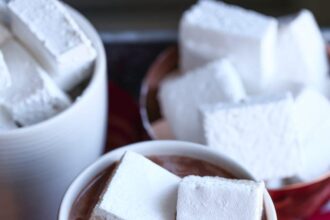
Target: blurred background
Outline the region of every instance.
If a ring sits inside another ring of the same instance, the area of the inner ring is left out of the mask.
[[[99,30],[123,31],[128,30],[142,30],[146,31],[153,30],[175,30],[177,26],[180,17],[183,11],[196,2],[196,0],[92,0],[64,0],[68,3],[77,8],[93,21]],[[302,8],[308,8],[314,13],[320,25],[325,26],[330,26],[330,18],[329,14],[330,2],[329,0],[226,0],[225,2],[236,4],[248,8],[253,9],[266,14],[277,16],[295,12]]]
[[[106,47],[108,56],[109,78],[118,85],[130,93],[137,101],[139,96],[140,86],[146,72],[154,60],[164,49],[176,44],[178,23],[183,12],[198,0],[63,0],[84,14],[96,27],[100,33]],[[325,27],[330,27],[330,15],[329,17],[330,0],[225,0],[225,2],[238,5],[264,13],[268,15],[277,16],[285,15],[298,12],[301,8],[308,8],[313,12],[323,30],[328,42],[330,38],[330,30]]]

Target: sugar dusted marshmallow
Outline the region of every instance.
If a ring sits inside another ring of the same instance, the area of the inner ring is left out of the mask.
[[[90,41],[80,29],[76,23],[71,17],[66,8],[58,0],[12,0],[8,5],[11,21],[11,26],[14,33],[34,55],[55,81],[59,87],[67,91],[80,83],[90,75],[92,65],[96,55],[95,51]]]
[[[302,181],[310,181],[330,171],[330,138],[329,134],[330,126],[330,103],[328,99],[315,90],[308,88],[304,88],[297,96],[295,100],[295,114],[297,126],[300,135],[300,139],[302,147],[302,166],[298,176]]]
[[[328,72],[328,62],[326,50],[326,45],[316,21],[312,13],[307,10],[302,10],[298,15],[284,19],[279,26],[279,33],[277,51],[277,60],[276,73],[273,78],[272,83],[269,87],[280,87],[287,86],[289,89],[291,84],[298,83],[303,85],[312,86],[320,91],[325,91],[325,83]]]
[[[181,20],[180,27],[179,39],[181,55],[181,70],[185,72],[195,68],[202,63],[206,63],[218,58],[227,57],[232,61],[242,78],[248,92],[256,92],[266,84],[272,76],[275,66],[275,51],[277,31],[277,23],[276,19],[236,6],[229,5],[222,2],[214,1],[200,1],[184,14]]]
[[[142,156],[132,152],[127,152],[123,157],[114,173],[103,192],[99,201],[93,211],[91,220],[108,219],[106,220],[119,219],[150,220],[164,220],[175,219],[177,195],[177,191],[180,178],[164,169]]]
[[[263,196],[265,189],[263,182],[257,182],[246,180],[233,180],[217,177],[207,177],[190,176],[183,178],[179,186],[177,208],[177,220],[189,220],[196,219],[200,220],[223,219],[261,220],[263,207]]]
[[[195,70],[181,76],[169,78],[164,80],[160,88],[159,96],[164,116],[168,120],[173,133],[177,139],[195,142],[204,143],[203,131],[199,117],[198,106],[204,104],[231,101],[236,102],[245,98],[246,94],[239,76],[232,64],[227,60],[224,59],[215,61]]]
[[[9,72],[8,69],[7,65],[4,60],[3,54],[0,50],[0,91],[5,89],[9,87],[10,86],[12,82],[11,81],[11,77]]]
[[[0,106],[0,132],[3,131],[11,130],[17,128],[17,126],[9,113],[3,106]]]
[[[24,126],[31,125],[47,119],[57,114],[68,107],[71,103],[69,97],[56,86],[47,74],[37,63],[30,54],[26,51],[24,47],[14,40],[10,40],[0,47],[4,55],[4,59],[7,66],[13,83],[7,88],[3,90],[0,90],[0,103],[7,108],[15,121]]]
[[[0,23],[0,45],[1,45],[13,37],[9,30],[4,25]]]
[[[204,127],[207,144],[211,147],[217,149],[240,164],[252,173],[258,180],[267,180],[288,177],[292,176],[297,173],[301,165],[301,151],[294,116],[294,102],[291,94],[262,98],[257,98],[238,104],[221,104],[217,106],[207,107],[203,108]]]

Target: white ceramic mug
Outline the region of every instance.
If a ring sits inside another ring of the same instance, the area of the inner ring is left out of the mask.
[[[91,40],[97,52],[97,57],[91,81],[81,96],[72,106],[60,114],[50,119],[35,125],[6,132],[0,133],[0,219],[15,220],[52,220],[56,218],[61,199],[65,191],[74,178],[86,167],[96,160],[102,153],[105,144],[107,115],[107,77],[105,51],[101,40],[95,29],[84,17],[74,10],[68,7],[70,12],[86,34]]]
[[[202,145],[187,142],[177,141],[150,141],[146,142],[143,142],[126,146],[110,152],[90,166],[76,178],[66,193],[62,202],[59,213],[58,220],[69,220],[71,209],[77,197],[90,182],[99,174],[116,161],[118,161],[126,151],[133,151],[147,156],[158,155],[168,155],[183,156],[207,161],[227,171],[235,176],[235,177],[245,179],[253,179],[251,175],[236,163],[216,151],[214,151]],[[264,200],[264,204],[267,220],[275,220],[277,219],[274,205],[267,191],[265,189]]]

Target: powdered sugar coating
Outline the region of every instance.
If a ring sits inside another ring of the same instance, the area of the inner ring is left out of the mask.
[[[265,188],[263,183],[245,180],[234,180],[217,177],[208,177],[188,176],[181,181],[178,192],[177,215],[177,220],[190,220],[194,219],[203,220],[220,220],[224,219],[233,220],[239,219],[252,220],[260,220],[262,215],[263,195]]]

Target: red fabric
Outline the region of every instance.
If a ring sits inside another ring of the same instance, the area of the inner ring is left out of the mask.
[[[108,139],[106,147],[106,152],[115,148],[136,142],[148,139],[145,131],[144,131],[140,117],[138,104],[134,100],[130,95],[121,89],[116,85],[112,81],[109,84],[109,116],[108,135]]]

